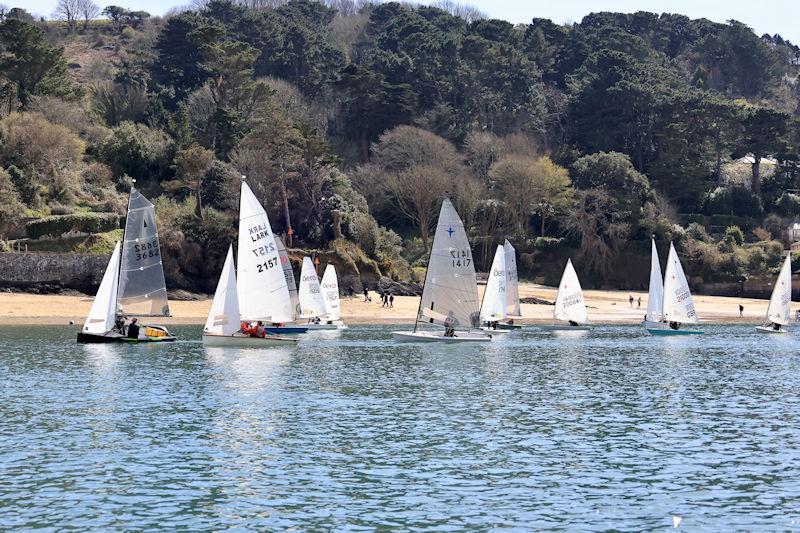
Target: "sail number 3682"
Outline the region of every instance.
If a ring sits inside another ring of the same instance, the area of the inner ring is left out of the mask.
[[[139,244],[134,244],[134,248],[135,260],[140,261],[151,258],[160,256],[158,241],[157,239],[150,242]]]

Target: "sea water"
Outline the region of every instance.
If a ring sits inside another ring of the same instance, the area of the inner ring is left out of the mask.
[[[679,527],[691,531],[800,530],[800,358],[796,336],[758,335],[751,326],[708,326],[703,337],[655,338],[636,327],[599,327],[581,337],[515,332],[489,345],[419,345],[393,343],[388,326],[309,334],[297,347],[258,350],[203,348],[198,327],[174,328],[181,341],[170,345],[76,345],[74,327],[2,327],[0,340],[0,530],[38,528],[200,530],[243,528],[262,530],[439,530],[542,529],[638,531]]]

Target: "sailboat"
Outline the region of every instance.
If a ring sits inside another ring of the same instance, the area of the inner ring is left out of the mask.
[[[505,250],[503,246],[498,244],[489,273],[480,312],[480,318],[483,330],[494,332],[499,331],[508,332],[511,330],[498,330],[498,323],[506,318],[507,290],[507,272],[505,260]]]
[[[290,259],[287,251],[280,237],[275,236],[275,240],[278,250],[280,260],[288,291],[290,306],[292,310],[292,318],[291,323],[278,325],[272,325],[265,328],[269,333],[295,334],[305,333],[309,330],[305,324],[298,324],[298,320],[307,317],[303,316],[297,287]]]
[[[539,326],[539,330],[550,331],[582,331],[589,330],[588,317],[582,290],[577,274],[570,259],[568,259],[560,282],[554,310],[554,324]]]
[[[770,323],[763,326],[756,327],[756,330],[762,333],[785,333],[788,331],[783,327],[788,325],[791,315],[791,295],[792,291],[791,276],[791,252],[787,255],[772,292],[766,316]]]
[[[455,209],[449,199],[445,198],[442,204],[435,233],[414,330],[409,332],[401,331],[392,332],[395,340],[407,342],[442,342],[449,343],[472,342],[490,342],[492,337],[479,329],[480,316],[476,277],[471,250],[463,224]],[[418,329],[419,323],[428,323],[444,326],[443,330],[434,331]]]
[[[504,248],[506,269],[507,273],[506,278],[506,321],[501,321],[498,325],[499,330],[510,330],[521,329],[523,326],[513,323],[513,318],[521,318],[521,313],[518,280],[518,275],[515,249],[506,238],[503,247]]]
[[[663,309],[664,287],[657,248],[654,239],[651,239],[651,265],[648,296],[648,301],[646,315],[643,323],[646,328],[653,327],[657,328],[661,326],[663,319]]]
[[[327,316],[327,323],[334,324],[340,329],[347,329],[347,325],[341,320],[341,307],[337,273],[334,265],[328,264],[324,272],[321,283],[321,287]]]
[[[144,342],[166,342],[175,340],[166,327],[154,325],[140,325],[137,338],[128,338],[123,325],[125,316],[146,317],[166,317],[170,315],[158,236],[154,206],[133,186],[131,189],[122,246],[118,241],[115,247],[87,319],[77,339],[79,343]]]
[[[238,291],[232,246],[230,245],[203,332],[203,344],[207,346],[224,347],[263,347],[279,345],[296,345],[299,338],[274,335],[267,335],[263,337],[250,336],[241,331],[241,316],[239,308]]]
[[[699,321],[685,274],[673,244],[670,242],[670,246],[663,287],[663,299],[662,303],[663,323],[648,325],[647,331],[654,335],[665,336],[702,334],[702,331],[680,329],[681,324],[698,324]]]
[[[307,326],[309,331],[320,330],[331,330],[340,329],[339,324],[335,324],[332,320],[325,320],[328,316],[328,311],[325,307],[325,301],[314,264],[310,257],[303,257],[303,265],[300,271],[300,306],[304,316],[308,317],[308,322]]]

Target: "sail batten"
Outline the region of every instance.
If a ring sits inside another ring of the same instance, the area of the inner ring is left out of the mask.
[[[122,246],[117,305],[117,314],[126,314],[140,316],[170,316],[154,205],[137,190],[132,187],[130,195]]]
[[[772,292],[767,312],[767,318],[773,323],[785,326],[789,324],[791,316],[791,294],[792,290],[791,281],[791,252],[786,257]]]
[[[673,244],[670,242],[670,246],[663,287],[664,294],[663,303],[663,317],[665,321],[689,324],[695,324],[699,322],[686,276]]]
[[[568,259],[560,282],[554,310],[554,318],[557,320],[573,322],[582,325],[588,323],[588,316],[584,300],[582,289],[576,272],[570,258]]]
[[[660,264],[657,248],[653,238],[651,245],[651,265],[646,320],[652,322],[660,322],[663,318],[663,307],[664,289]]]
[[[506,310],[507,300],[506,296],[507,290],[507,272],[505,258],[506,257],[503,245],[498,245],[488,276],[487,282],[480,313],[480,318],[483,323],[503,320],[506,316]]]
[[[466,330],[479,327],[479,304],[475,271],[471,250],[463,224],[455,209],[449,199],[445,198],[442,204],[436,229],[418,316],[418,320],[451,326],[455,329]]]
[[[518,274],[515,249],[510,242],[506,239],[503,246],[505,253],[505,261],[507,274],[506,285],[506,317],[521,317],[521,312],[518,282]]]

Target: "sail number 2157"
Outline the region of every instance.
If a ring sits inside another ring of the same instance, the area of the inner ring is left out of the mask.
[[[459,250],[451,250],[450,253],[452,257],[452,267],[466,267],[470,266],[471,262],[471,256],[469,252],[465,250],[457,251]]]

